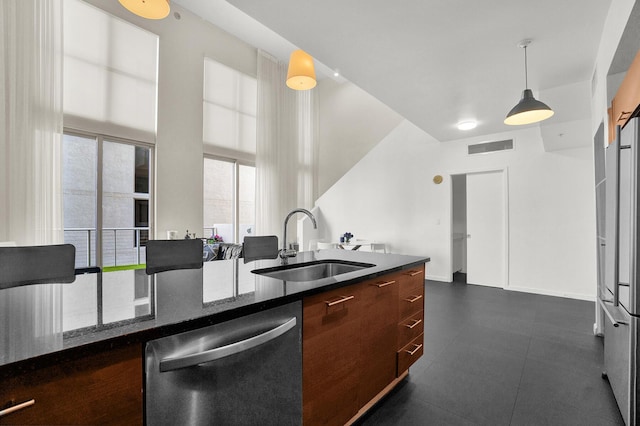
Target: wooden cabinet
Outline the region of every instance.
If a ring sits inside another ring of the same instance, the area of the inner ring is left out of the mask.
[[[396,376],[396,353],[395,348],[397,330],[398,306],[395,302],[398,297],[398,282],[396,274],[375,280],[365,282],[360,285],[363,309],[361,320],[360,381],[360,386],[358,390],[359,407],[363,407],[384,389]]]
[[[3,381],[0,387],[0,409],[6,409],[21,403],[33,400],[34,404],[21,409],[0,418],[0,424],[66,424],[141,425],[143,421],[142,370],[143,363],[140,344],[129,346],[89,356],[77,361],[67,361],[56,366],[27,372]]]
[[[339,425],[350,424],[387,393],[404,377],[409,366],[422,355],[423,329],[424,267],[396,273],[306,298],[303,302],[303,413],[304,425]]]
[[[615,128],[617,125],[624,126],[633,113],[640,104],[640,50],[628,69],[624,79],[611,103],[611,107],[608,111],[609,115],[609,144],[615,139]]]
[[[399,287],[398,308],[400,314],[397,326],[397,377],[401,376],[423,353],[424,307],[424,268],[415,268],[402,273],[398,276]]]
[[[343,425],[358,412],[358,395],[360,343],[360,318],[362,310],[360,287],[353,285],[303,299],[303,421],[305,426],[330,424]]]

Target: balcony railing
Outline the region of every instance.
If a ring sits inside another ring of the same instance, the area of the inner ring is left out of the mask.
[[[146,263],[146,251],[145,244],[149,237],[149,227],[121,227],[117,228],[102,228],[102,266],[116,266],[142,264]],[[72,244],[76,247],[76,268],[92,266],[97,266],[96,249],[97,232],[95,228],[64,228],[64,242]]]

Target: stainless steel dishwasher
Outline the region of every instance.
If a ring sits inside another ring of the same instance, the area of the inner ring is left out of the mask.
[[[263,311],[226,322],[151,341],[146,346],[145,418],[147,425],[301,425],[302,419],[301,301]]]

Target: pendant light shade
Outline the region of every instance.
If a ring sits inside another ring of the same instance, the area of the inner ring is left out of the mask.
[[[313,58],[308,54],[302,50],[297,50],[291,53],[288,69],[286,84],[289,88],[296,90],[309,90],[316,86],[316,79]]]
[[[119,0],[122,6],[133,13],[144,18],[151,19],[162,19],[169,15],[170,9],[169,0]]]
[[[535,99],[531,90],[532,89],[524,89],[521,100],[518,103],[508,114],[504,121],[505,124],[510,125],[521,125],[535,123],[549,118],[554,115],[554,111],[544,103]]]
[[[549,118],[554,115],[554,111],[544,103],[535,99],[532,90],[528,88],[527,61],[527,57],[526,50],[531,41],[529,40],[524,40],[519,43],[519,47],[524,48],[525,58],[525,89],[520,100],[516,106],[512,108],[505,118],[504,123],[508,125],[524,125],[539,122]]]

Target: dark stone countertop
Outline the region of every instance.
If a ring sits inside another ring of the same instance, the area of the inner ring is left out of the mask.
[[[18,374],[22,371],[45,367],[62,361],[80,358],[85,355],[129,344],[142,343],[157,338],[221,322],[294,301],[310,295],[353,284],[393,272],[418,266],[430,261],[429,257],[363,252],[337,249],[303,252],[287,261],[290,265],[321,260],[336,260],[374,264],[375,266],[314,281],[304,282],[285,281],[255,274],[251,270],[280,266],[280,259],[254,261],[245,264],[242,259],[205,262],[203,269],[172,271],[154,275],[149,312],[138,314],[132,309],[130,315],[121,316],[115,321],[102,321],[93,325],[64,332],[62,347],[53,348],[37,355],[25,355],[0,364],[0,378]],[[101,277],[102,299],[110,299],[121,290],[111,277],[107,280]],[[97,306],[97,312],[109,311],[107,306]],[[138,274],[145,274],[142,269]],[[82,284],[76,283],[63,286]]]

